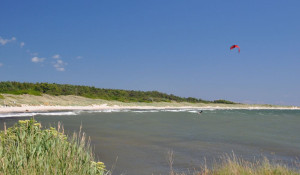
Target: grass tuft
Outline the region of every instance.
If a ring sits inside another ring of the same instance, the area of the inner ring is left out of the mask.
[[[298,169],[292,169],[282,164],[273,164],[266,158],[260,161],[252,162],[247,161],[237,157],[233,154],[232,155],[228,155],[221,157],[221,162],[219,163],[215,163],[211,169],[207,168],[207,166],[205,165],[200,167],[200,170],[196,170],[184,172],[175,172],[175,171],[170,163],[170,170],[169,175],[300,175],[299,166]],[[172,160],[173,154],[169,154],[170,160]]]
[[[36,174],[76,174],[99,175],[110,174],[106,170],[103,162],[97,162],[94,160],[94,156],[91,150],[89,142],[86,142],[85,134],[80,132],[77,134],[74,133],[72,138],[68,138],[64,133],[64,130],[59,123],[57,128],[42,129],[41,124],[32,119],[30,120],[20,120],[17,124],[7,129],[4,125],[4,131],[0,131],[0,174],[23,174],[27,175]]]

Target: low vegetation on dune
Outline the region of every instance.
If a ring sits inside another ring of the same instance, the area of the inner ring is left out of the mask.
[[[131,90],[109,89],[97,88],[93,87],[76,85],[48,83],[30,83],[12,82],[9,81],[5,82],[0,82],[0,93],[19,95],[26,94],[40,96],[43,94],[54,95],[52,96],[68,95],[72,95],[85,97],[94,99],[113,100],[124,102],[145,102],[149,103],[156,102],[169,102],[173,101],[178,102],[201,103],[216,103],[235,104],[234,102],[223,100],[219,100],[211,101],[199,99],[191,97],[186,98],[177,96],[170,94],[163,93],[156,91],[137,91]]]
[[[63,128],[59,124],[57,129],[51,127],[48,129],[42,129],[41,124],[32,119],[30,120],[21,120],[12,127],[8,128],[4,127],[4,131],[1,131],[0,136],[0,174],[21,174],[25,175],[42,174],[46,175],[59,174],[74,174],[97,175],[109,174],[109,172],[105,170],[105,166],[103,162],[96,162],[88,142],[86,142],[85,135],[80,132],[78,134],[74,134],[72,138],[68,138],[64,133]]]

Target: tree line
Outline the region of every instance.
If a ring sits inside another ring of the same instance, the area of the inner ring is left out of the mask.
[[[176,96],[172,94],[168,94],[155,91],[136,91],[132,90],[110,89],[98,88],[94,87],[77,85],[62,84],[50,83],[36,83],[20,82],[8,81],[0,82],[0,93],[12,94],[19,95],[23,94],[38,95],[47,94],[56,96],[63,95],[73,95],[96,99],[113,100],[125,102],[149,102],[147,103],[156,102],[169,102],[174,101],[179,102],[202,103],[215,103],[236,104],[230,101],[224,100],[219,100],[211,101],[189,97],[188,98]]]

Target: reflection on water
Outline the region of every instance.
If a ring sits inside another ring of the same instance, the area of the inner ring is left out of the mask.
[[[300,157],[300,110],[206,110],[200,116],[196,110],[130,110],[124,111],[108,111],[86,112],[83,111],[45,114],[46,113],[34,113],[36,119],[45,126],[54,125],[59,121],[63,123],[66,131],[70,134],[75,131],[78,131],[81,123],[86,134],[91,137],[97,158],[105,162],[108,167],[117,164],[113,174],[119,174],[123,173],[132,175],[155,174],[168,174],[169,167],[166,159],[168,150],[173,150],[175,161],[173,167],[178,170],[186,170],[189,168],[197,168],[206,159],[207,164],[210,165],[219,157],[226,153],[230,154],[233,152],[237,155],[247,160],[257,159],[266,156],[274,161],[278,161],[286,163],[290,163]],[[13,117],[4,116],[0,117],[2,129],[4,121],[10,126],[18,120],[23,119],[22,114],[14,114]]]

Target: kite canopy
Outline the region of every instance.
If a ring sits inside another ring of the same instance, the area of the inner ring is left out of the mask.
[[[238,48],[239,54],[240,52],[240,47],[237,45],[233,45],[230,47],[230,51],[231,50],[235,48]]]

